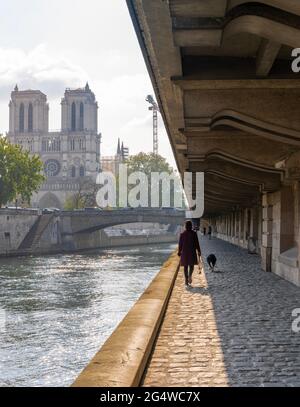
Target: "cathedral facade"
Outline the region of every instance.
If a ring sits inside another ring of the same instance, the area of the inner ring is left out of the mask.
[[[36,194],[32,195],[31,206],[41,208],[50,207],[63,208],[67,199],[78,192],[86,182],[94,182],[100,170],[100,148],[101,136],[98,132],[98,105],[94,94],[87,83],[84,88],[74,89],[67,88],[61,102],[61,130],[57,132],[49,132],[49,106],[47,102],[47,96],[38,90],[28,90],[20,91],[17,86],[11,94],[11,99],[9,105],[9,131],[6,136],[11,143],[20,145],[31,153],[39,155],[44,164],[44,172],[47,179]]]

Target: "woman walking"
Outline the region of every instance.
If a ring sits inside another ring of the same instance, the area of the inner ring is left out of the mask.
[[[185,281],[185,285],[188,286],[192,283],[192,274],[194,270],[194,266],[198,264],[197,251],[200,258],[201,254],[201,251],[198,239],[197,233],[192,230],[192,221],[186,221],[185,226],[185,230],[180,236],[179,243],[178,256],[180,256],[180,263],[184,268]]]

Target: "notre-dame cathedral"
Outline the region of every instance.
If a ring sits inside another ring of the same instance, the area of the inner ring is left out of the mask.
[[[32,153],[39,155],[43,162],[46,180],[37,193],[33,195],[31,202],[32,206],[41,208],[50,207],[63,208],[67,198],[76,193],[84,182],[95,180],[100,168],[100,148],[101,136],[98,132],[98,106],[94,94],[87,83],[84,88],[72,89],[67,88],[61,102],[61,130],[57,132],[49,132],[49,106],[47,102],[47,96],[38,90],[19,90],[17,85],[11,95],[9,106],[9,131],[7,135],[9,141],[14,144],[18,144]]]

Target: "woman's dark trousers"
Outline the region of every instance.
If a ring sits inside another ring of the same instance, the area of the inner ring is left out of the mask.
[[[189,277],[193,277],[192,276],[194,269],[194,265],[189,265],[191,266],[184,266],[185,283],[187,286],[189,282]]]

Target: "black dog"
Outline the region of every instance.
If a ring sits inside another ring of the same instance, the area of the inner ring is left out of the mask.
[[[207,258],[207,262],[209,266],[211,271],[214,271],[214,267],[215,267],[217,260],[216,256],[214,254],[210,254]]]

